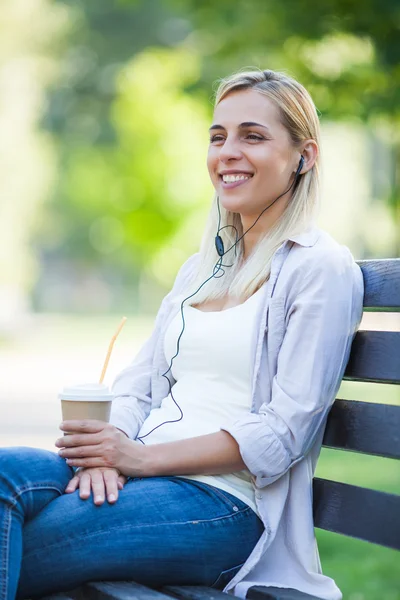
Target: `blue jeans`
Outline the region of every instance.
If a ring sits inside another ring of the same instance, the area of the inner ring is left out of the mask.
[[[92,497],[82,501],[78,491],[64,495],[65,487],[75,472],[56,452],[26,447],[0,448],[0,600],[36,598],[52,593],[71,590],[85,582],[107,580],[131,580],[155,587],[167,584],[204,585],[222,589],[243,565],[263,532],[263,523],[253,510],[234,496],[210,485],[178,477],[129,478],[115,504],[94,505]]]

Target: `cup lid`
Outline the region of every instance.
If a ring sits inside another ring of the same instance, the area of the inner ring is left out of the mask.
[[[58,394],[58,399],[69,400],[101,401],[108,401],[113,400],[113,395],[109,390],[107,385],[96,383],[88,383],[86,384],[77,384],[66,386],[63,388],[62,392]]]

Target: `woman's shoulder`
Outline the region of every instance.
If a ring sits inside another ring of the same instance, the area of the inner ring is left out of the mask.
[[[276,294],[295,297],[302,290],[317,291],[322,288],[336,292],[340,289],[344,293],[353,289],[359,290],[361,296],[363,292],[363,278],[361,270],[349,248],[335,239],[328,231],[314,227],[313,243],[307,245],[294,242],[283,265],[278,278]]]
[[[295,242],[290,253],[290,259],[288,265],[295,269],[307,269],[314,268],[318,270],[329,268],[351,266],[355,264],[355,259],[349,247],[335,239],[330,233],[325,230],[315,226],[312,230],[313,243],[309,245],[303,245]]]

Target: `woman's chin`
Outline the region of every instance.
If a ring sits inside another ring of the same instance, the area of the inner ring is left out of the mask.
[[[245,208],[248,201],[244,198],[239,196],[235,197],[232,195],[227,195],[223,193],[220,195],[218,195],[220,204],[226,210],[239,213]]]

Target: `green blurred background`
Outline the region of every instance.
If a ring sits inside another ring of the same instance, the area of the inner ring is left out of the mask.
[[[322,3],[315,0],[239,0],[235,2],[182,0],[114,1],[0,0],[0,415],[0,445],[33,445],[54,450],[60,416],[57,393],[64,384],[98,379],[109,340],[123,313],[129,317],[114,350],[107,376],[108,383],[131,360],[151,330],[156,310],[184,259],[197,250],[213,194],[205,166],[215,80],[245,66],[285,70],[310,90],[322,120],[323,206],[318,224],[351,249],[356,259],[400,256],[400,5],[398,0],[330,0]],[[317,530],[324,572],[335,578],[346,600],[394,600],[400,598],[399,553]],[[400,494],[400,468],[397,462],[323,450],[316,475]],[[400,404],[399,387],[345,383],[339,397]],[[399,315],[365,313],[362,328],[400,330]]]

